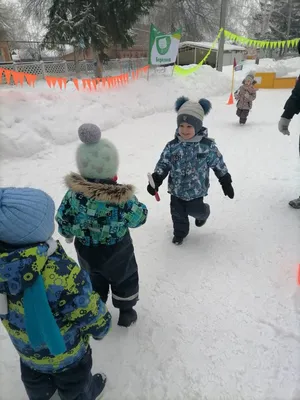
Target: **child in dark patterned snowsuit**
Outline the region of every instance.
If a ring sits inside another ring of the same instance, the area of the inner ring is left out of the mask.
[[[249,113],[252,108],[252,102],[256,99],[256,95],[257,89],[253,87],[256,83],[253,74],[248,74],[244,80],[242,85],[235,93],[235,98],[237,101],[237,110],[236,114],[240,119],[239,121],[242,126],[247,122],[247,120]]]
[[[147,213],[147,207],[138,201],[134,194],[134,187],[130,185],[121,185],[116,182],[118,166],[118,152],[114,145],[106,139],[101,139],[101,133],[99,128],[92,124],[84,124],[79,129],[79,135],[82,142],[77,151],[77,165],[81,175],[73,173],[66,177],[66,183],[68,190],[60,206],[56,217],[59,227],[59,232],[70,242],[75,236],[75,247],[77,252],[79,263],[89,271],[94,289],[99,294],[103,301],[107,301],[109,290],[111,286],[113,306],[120,309],[119,326],[128,327],[137,320],[137,314],[133,307],[137,304],[139,293],[139,283],[138,268],[129,229],[138,227],[146,223]]]
[[[152,176],[155,184],[155,189],[149,184],[147,188],[148,192],[153,196],[162,184],[164,179],[169,175],[168,184],[168,191],[171,195],[171,213],[173,222],[174,232],[173,243],[178,245],[182,244],[183,240],[189,233],[189,216],[194,217],[197,228],[203,226],[206,222],[210,214],[210,209],[209,205],[204,203],[203,197],[207,195],[209,186],[209,169],[213,169],[221,184],[225,195],[231,198],[234,198],[234,191],[231,184],[231,177],[220,153],[213,140],[207,137],[207,129],[203,127],[203,122],[204,116],[211,110],[211,103],[205,99],[201,99],[198,103],[190,101],[186,97],[182,97],[177,100],[175,108],[178,113],[177,120],[177,124],[178,128],[176,132],[175,139],[169,142],[163,151]]]

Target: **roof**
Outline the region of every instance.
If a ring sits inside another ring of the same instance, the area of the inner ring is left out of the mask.
[[[214,42],[200,42],[184,41],[186,42],[181,42],[179,47],[181,48],[188,47],[194,47],[198,48],[209,49],[212,47],[213,43]],[[244,51],[247,49],[244,47],[225,43],[224,47],[224,51]],[[218,50],[218,44],[215,44],[213,48],[216,50]]]

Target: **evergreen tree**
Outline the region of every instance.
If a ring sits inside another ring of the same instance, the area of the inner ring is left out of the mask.
[[[76,51],[83,48],[92,47],[98,57],[98,61],[102,62],[105,58],[105,49],[112,44],[118,44],[125,48],[133,45],[133,34],[131,30],[133,26],[141,16],[147,14],[157,0],[52,0],[48,15],[47,32],[44,39],[44,46],[48,48],[54,48],[61,44],[69,44],[73,45]]]

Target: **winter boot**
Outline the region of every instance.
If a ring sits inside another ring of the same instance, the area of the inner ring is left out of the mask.
[[[98,400],[100,400],[102,397],[103,396],[106,383],[107,379],[105,374],[101,373],[93,375],[92,380],[92,394],[91,399]]]
[[[202,220],[196,219],[195,222],[196,227],[200,227],[204,226],[207,220]]]
[[[178,237],[174,236],[172,242],[173,244],[177,245],[181,245],[183,243],[183,239],[182,237]]]
[[[131,309],[120,310],[118,325],[124,327],[129,327],[137,321],[137,313],[133,308],[129,308]]]
[[[292,208],[296,209],[300,209],[300,197],[296,199],[290,201],[289,204]]]

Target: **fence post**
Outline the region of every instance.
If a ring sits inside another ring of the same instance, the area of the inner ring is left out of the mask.
[[[67,76],[69,77],[69,73],[67,61],[65,60],[63,61],[64,67],[64,69]]]
[[[45,65],[43,61],[40,61],[40,65],[42,70],[43,79],[45,79],[46,73]]]

